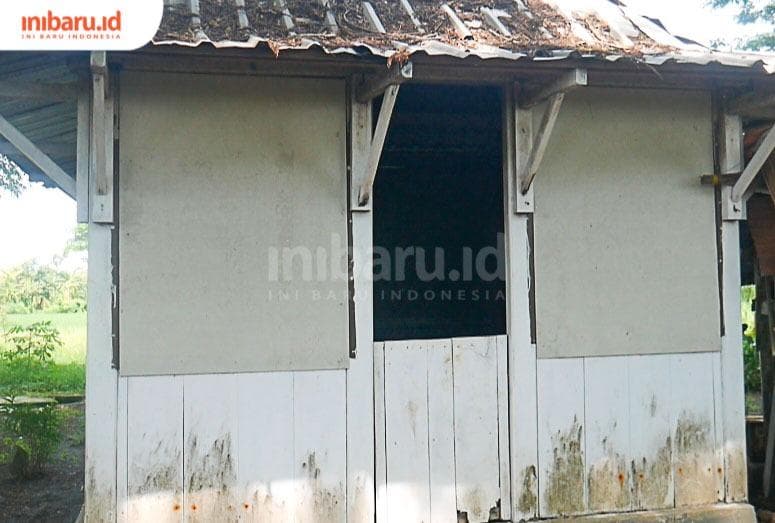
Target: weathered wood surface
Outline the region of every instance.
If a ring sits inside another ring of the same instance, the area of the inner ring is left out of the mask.
[[[510,493],[508,471],[507,430],[499,416],[508,414],[507,405],[499,405],[499,401],[507,400],[506,394],[499,394],[499,383],[504,391],[506,368],[499,368],[506,360],[507,343],[504,336],[499,337],[387,342],[375,344],[377,362],[375,366],[377,455],[377,519],[384,522],[419,521],[445,522],[465,518],[471,523],[501,518],[504,504],[502,492]],[[385,454],[382,458],[380,435],[384,437]]]
[[[724,442],[719,414],[724,404],[720,389],[719,352],[538,360],[539,474],[540,517],[602,512],[606,513],[708,505],[723,497],[725,473],[723,458]]]
[[[346,522],[346,392],[345,371],[298,372],[235,374],[121,378],[126,382],[126,453],[118,467],[127,473],[127,485],[121,511],[121,521],[213,521],[236,520],[276,522],[309,521]]]

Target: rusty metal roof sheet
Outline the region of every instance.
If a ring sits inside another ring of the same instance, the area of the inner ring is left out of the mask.
[[[228,47],[249,48],[266,45],[277,55],[286,50],[321,49],[330,54],[373,55],[388,58],[398,53],[405,56],[419,52],[463,58],[469,56],[507,59],[560,60],[573,56],[613,61],[628,57],[655,66],[670,62],[700,65],[717,64],[733,67],[758,68],[767,74],[775,73],[775,55],[714,52],[696,42],[671,34],[660,21],[637,13],[619,0],[420,0],[168,0],[161,26],[153,41],[154,45],[197,46],[207,42],[218,48]]]

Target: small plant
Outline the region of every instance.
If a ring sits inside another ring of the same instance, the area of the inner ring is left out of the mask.
[[[29,367],[46,365],[51,361],[54,351],[62,346],[58,330],[52,326],[51,321],[35,322],[25,327],[16,325],[11,327],[6,334],[6,342],[10,345],[2,353],[2,357],[11,365],[23,364]]]
[[[47,464],[51,459],[59,445],[61,438],[61,415],[54,405],[28,405],[16,403],[14,397],[9,397],[4,404],[0,405],[0,423],[4,433],[9,434],[3,441],[4,445],[12,450],[12,456],[10,457],[11,471],[17,478],[24,479],[35,477],[43,473]],[[9,461],[9,455],[4,455],[4,460]]]
[[[761,374],[759,354],[757,350],[754,338],[750,336],[744,335],[743,340],[744,377],[745,385],[745,390],[750,391],[761,391]]]

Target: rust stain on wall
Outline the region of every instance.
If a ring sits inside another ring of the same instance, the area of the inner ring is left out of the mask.
[[[711,438],[711,421],[684,411],[677,421],[674,439],[675,447],[674,464],[675,498],[677,506],[686,506],[712,503],[716,501],[716,460]]]
[[[519,510],[522,514],[534,517],[537,515],[537,482],[536,467],[532,465],[525,468],[522,474],[521,489],[518,501],[518,506]]]
[[[672,505],[671,492],[670,488],[672,483],[672,437],[667,436],[664,444],[653,457],[643,457],[639,460],[633,460],[631,464],[631,472],[633,489],[634,507],[638,509],[652,509],[668,507]]]
[[[189,518],[202,521],[212,521],[227,518],[229,514],[235,512],[237,503],[233,499],[233,494],[232,490],[236,482],[236,474],[233,456],[231,436],[229,433],[215,439],[206,448],[201,445],[195,433],[192,433],[187,444],[186,479],[185,489],[188,494],[187,506]]]
[[[603,441],[604,448],[607,448],[608,456],[589,467],[587,479],[589,499],[589,507],[591,511],[614,511],[628,509],[630,505],[631,490],[630,483],[630,476],[625,457],[613,451],[607,441]]]
[[[551,515],[565,515],[579,513],[584,510],[584,466],[583,451],[581,447],[582,427],[575,416],[571,427],[565,432],[558,431],[552,438],[553,446],[553,462],[547,478],[548,484],[546,491],[546,507]]]

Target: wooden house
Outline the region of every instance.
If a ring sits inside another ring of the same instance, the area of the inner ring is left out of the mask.
[[[32,173],[64,186],[78,197],[80,218],[89,223],[89,303],[85,507],[86,521],[512,522],[573,516],[596,521],[755,521],[747,501],[741,328],[739,226],[761,158],[743,159],[742,140],[747,122],[770,119],[775,66],[772,56],[714,53],[615,0],[422,1],[418,0],[193,0],[168,5],[155,41],[135,52],[60,55],[0,54],[0,131],[7,151]],[[761,150],[772,149],[775,134],[769,133]]]

